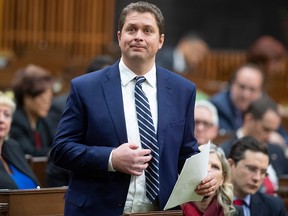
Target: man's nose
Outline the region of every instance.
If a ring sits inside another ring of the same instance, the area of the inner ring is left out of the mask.
[[[140,30],[139,29],[136,33],[135,38],[135,40],[142,40],[143,38],[143,32]]]

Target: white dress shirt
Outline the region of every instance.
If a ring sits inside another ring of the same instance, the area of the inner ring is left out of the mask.
[[[134,77],[138,76],[130,70],[123,62],[121,58],[119,65],[120,74],[122,90],[123,102],[128,142],[134,143],[141,146],[141,144],[138,126],[136,111],[135,107],[134,90],[136,82]],[[144,171],[141,176],[131,176],[131,179],[127,197],[124,210],[124,213],[145,212],[151,210],[156,210],[155,206],[150,202],[146,196],[145,176]],[[146,95],[149,101],[152,117],[156,131],[157,129],[158,116],[157,107],[157,97],[156,74],[156,68],[154,64],[151,70],[147,72],[144,76],[147,80],[142,84],[142,88]]]

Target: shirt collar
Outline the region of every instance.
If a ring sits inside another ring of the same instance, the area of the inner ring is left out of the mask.
[[[137,76],[134,72],[129,69],[124,63],[122,59],[121,59],[119,63],[119,68],[122,85],[125,86]],[[150,71],[149,71],[143,76],[145,77],[148,84],[152,87],[156,87],[156,68],[155,64],[154,64]]]
[[[242,139],[240,138],[244,137],[243,128],[239,128],[236,132],[236,135],[238,139]]]
[[[245,197],[243,198],[245,199],[241,199],[245,202],[245,205],[250,206],[251,199],[251,195],[249,194]],[[235,195],[233,199],[234,200],[238,199]]]

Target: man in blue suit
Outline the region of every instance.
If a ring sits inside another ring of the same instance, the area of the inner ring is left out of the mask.
[[[232,177],[231,180],[234,187],[234,205],[241,205],[243,208],[245,216],[261,215],[262,216],[283,216],[287,215],[284,205],[283,200],[277,197],[259,192],[259,188],[260,188],[266,175],[269,163],[269,158],[268,151],[265,145],[261,145],[256,139],[251,136],[246,136],[236,141],[231,150],[228,160],[230,164]]]
[[[155,5],[144,2],[130,3],[124,8],[120,16],[119,23],[118,39],[122,54],[120,61],[109,67],[79,77],[72,80],[70,93],[51,151],[51,157],[55,164],[71,171],[68,190],[65,196],[65,215],[106,215],[113,216],[134,212],[144,212],[163,209],[171,193],[186,159],[192,155],[199,152],[197,142],[193,135],[194,127],[194,121],[195,85],[190,81],[170,71],[155,65],[155,57],[158,50],[162,47],[164,40],[164,19],[160,10]],[[134,98],[135,76],[144,76],[146,80],[141,86],[148,99],[156,132],[159,151],[159,188],[156,199],[151,202],[146,196],[146,170],[152,157],[150,149],[145,149],[141,146]],[[217,181],[212,175],[208,174],[195,189],[196,193],[208,197],[214,193]]]
[[[230,133],[235,131],[242,126],[243,122],[243,114],[248,108],[251,102],[261,97],[263,91],[264,85],[264,75],[262,70],[257,65],[246,63],[238,67],[232,75],[230,82],[229,88],[216,94],[209,99],[214,104],[217,109],[219,118],[219,129],[221,133]]]

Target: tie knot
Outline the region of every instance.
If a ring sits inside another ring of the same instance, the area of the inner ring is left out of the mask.
[[[233,204],[239,206],[241,206],[245,204],[245,202],[243,200],[237,199],[233,201]]]
[[[135,77],[136,81],[136,85],[140,85],[141,87],[142,83],[144,83],[146,79],[144,76],[137,76]]]

